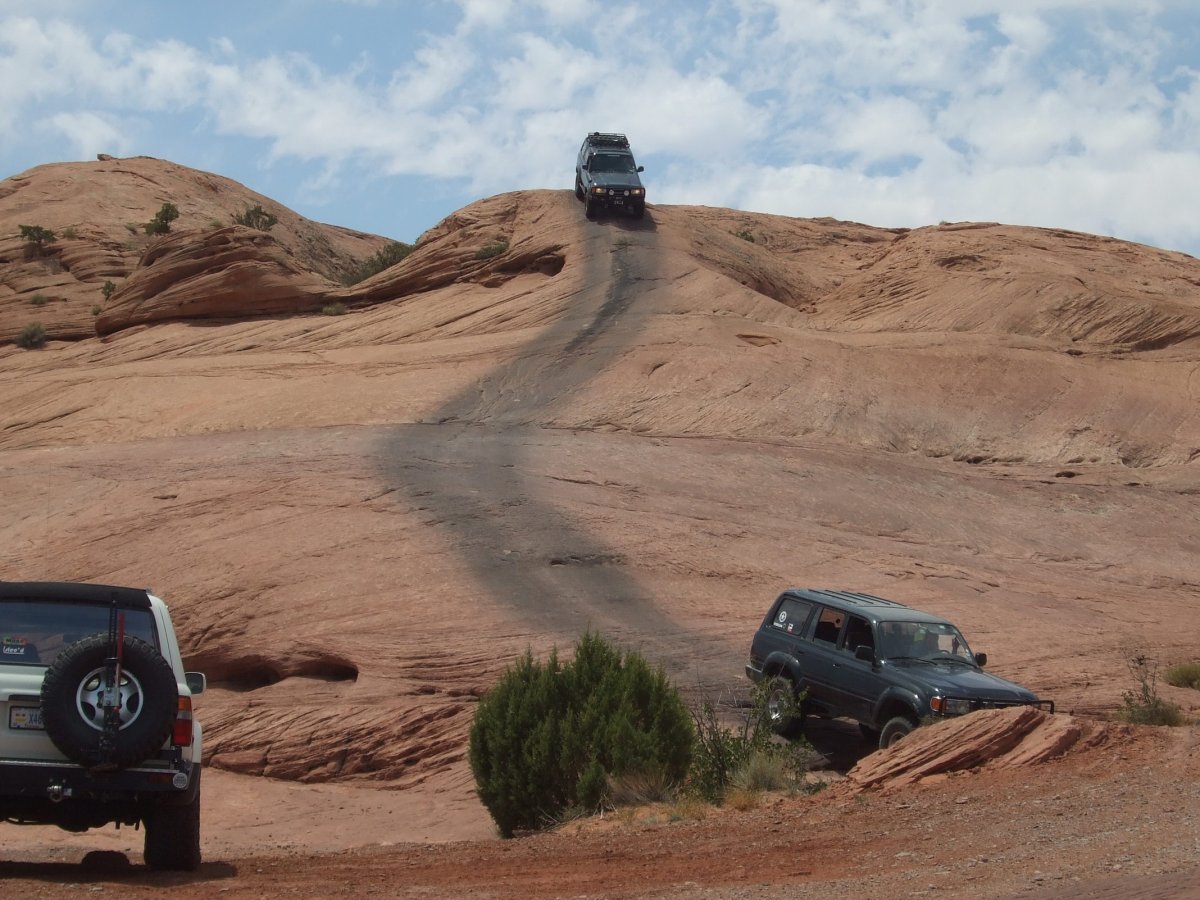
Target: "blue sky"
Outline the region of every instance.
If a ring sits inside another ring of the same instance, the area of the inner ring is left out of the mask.
[[[1073,229],[1120,237],[1200,256],[1200,6],[1190,0],[657,0],[304,0],[176,2],[165,0],[0,0],[0,178],[49,162],[94,159],[96,154],[150,155],[230,177],[313,219],[410,241],[449,213],[479,198],[510,190],[572,187],[574,155],[587,130],[625,131],[640,159],[651,203],[694,203],[803,217],[829,216],[889,227],[976,220]]]

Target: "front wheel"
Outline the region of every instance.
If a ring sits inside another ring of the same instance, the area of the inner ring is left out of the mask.
[[[784,737],[793,737],[799,734],[803,725],[803,716],[801,703],[798,699],[794,683],[786,676],[779,675],[773,677],[768,684],[765,701],[765,711],[768,723],[775,733]]]
[[[889,720],[884,726],[880,733],[879,740],[879,749],[885,749],[898,743],[915,729],[916,723],[906,716],[899,716]]]
[[[575,195],[577,199],[584,200],[585,196],[583,187],[580,179],[577,173],[575,181]]]

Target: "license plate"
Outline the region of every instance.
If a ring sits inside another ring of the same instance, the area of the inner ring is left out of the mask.
[[[9,728],[13,730],[44,730],[43,716],[41,707],[24,707],[12,706],[9,711]]]

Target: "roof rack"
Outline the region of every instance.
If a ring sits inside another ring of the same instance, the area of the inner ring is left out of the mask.
[[[629,143],[625,134],[593,132],[588,135],[588,142],[595,146],[611,146],[629,149]]]

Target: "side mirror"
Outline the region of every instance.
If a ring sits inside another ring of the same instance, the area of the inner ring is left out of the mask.
[[[644,171],[644,166],[639,165],[636,170],[639,174],[640,173]]]
[[[974,654],[975,661],[979,667],[984,667],[987,662],[987,654],[982,652],[978,652]]]
[[[192,695],[197,695],[203,693],[206,688],[206,677],[203,673],[197,672],[185,672],[185,681]]]
[[[855,658],[862,661],[871,662],[875,662],[875,655],[874,650],[872,647],[864,645],[859,645],[855,650],[854,654]]]

